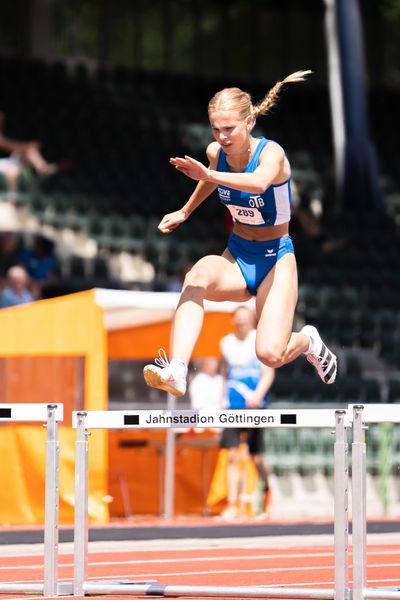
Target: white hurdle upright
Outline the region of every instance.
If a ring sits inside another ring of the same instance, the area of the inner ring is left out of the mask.
[[[40,583],[0,583],[0,593],[8,592],[37,593],[49,597],[58,595],[61,591],[66,594],[72,592],[72,586],[64,583],[61,589],[58,583],[58,537],[59,527],[58,523],[59,513],[59,456],[58,423],[63,420],[63,404],[20,404],[0,404],[0,423],[21,422],[38,423],[44,423],[47,429],[45,478],[45,514],[44,537],[44,581]]]
[[[400,423],[400,405],[386,404],[369,404],[367,405],[352,405],[348,408],[353,410],[352,475],[352,538],[353,560],[353,585],[352,600],[378,599],[382,600],[387,599],[400,600],[400,586],[393,587],[367,588],[367,570],[366,551],[367,545],[366,488],[366,457],[367,447],[365,441],[365,430],[368,423]]]
[[[189,410],[98,411],[73,412],[73,427],[77,429],[75,467],[75,515],[74,538],[74,596],[82,596],[88,594],[129,594],[159,596],[230,597],[250,597],[347,600],[351,597],[348,582],[348,477],[347,411],[330,409],[278,410],[252,410],[193,411]],[[112,429],[183,428],[210,427],[231,428],[235,427],[258,428],[329,428],[335,431],[334,462],[334,536],[335,574],[334,589],[279,588],[248,586],[202,586],[164,585],[148,581],[93,581],[87,579],[88,553],[88,439],[90,429]]]

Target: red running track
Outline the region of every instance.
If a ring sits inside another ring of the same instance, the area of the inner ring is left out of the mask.
[[[281,548],[263,547],[239,548],[239,542],[237,547],[190,549],[192,548],[163,550],[147,549],[90,553],[88,576],[92,580],[145,579],[152,579],[163,585],[261,586],[276,587],[280,586],[314,588],[334,588],[334,558],[332,546],[294,547]],[[367,571],[368,587],[393,586],[400,586],[400,545],[369,545],[368,550],[368,567]],[[0,557],[0,582],[26,583],[43,580],[43,557],[27,555],[17,555]],[[73,573],[73,564],[72,555],[62,554],[59,558],[59,581],[71,581]],[[21,597],[22,593],[14,594],[4,594],[0,593],[0,600]],[[112,598],[128,598],[128,595],[114,596]],[[25,596],[33,600],[36,596]]]

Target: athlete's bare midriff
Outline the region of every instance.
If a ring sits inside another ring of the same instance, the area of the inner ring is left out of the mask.
[[[259,226],[257,227],[235,223],[233,229],[233,233],[247,240],[264,241],[268,241],[280,238],[289,234],[289,222],[288,222],[277,225],[267,226]]]

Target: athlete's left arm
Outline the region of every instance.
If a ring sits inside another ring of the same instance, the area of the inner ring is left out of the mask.
[[[262,365],[262,372],[257,386],[253,392],[250,397],[246,398],[246,405],[250,408],[260,408],[263,404],[264,398],[270,389],[272,385],[275,378],[275,369],[265,365]]]
[[[200,162],[188,156],[181,158],[175,158],[174,161],[176,168],[192,179],[208,181],[218,185],[223,185],[241,191],[254,194],[262,194],[271,184],[284,182],[288,177],[288,173],[285,173],[285,154],[283,148],[278,144],[271,141],[265,147],[260,155],[259,164],[253,173],[246,173],[222,172],[208,168]]]

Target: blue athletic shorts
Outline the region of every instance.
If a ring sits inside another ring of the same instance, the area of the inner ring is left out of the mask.
[[[227,247],[239,266],[245,280],[248,289],[251,294],[255,296],[258,288],[279,259],[287,253],[294,253],[293,243],[289,235],[270,241],[264,241],[246,240],[232,233],[229,238]]]

